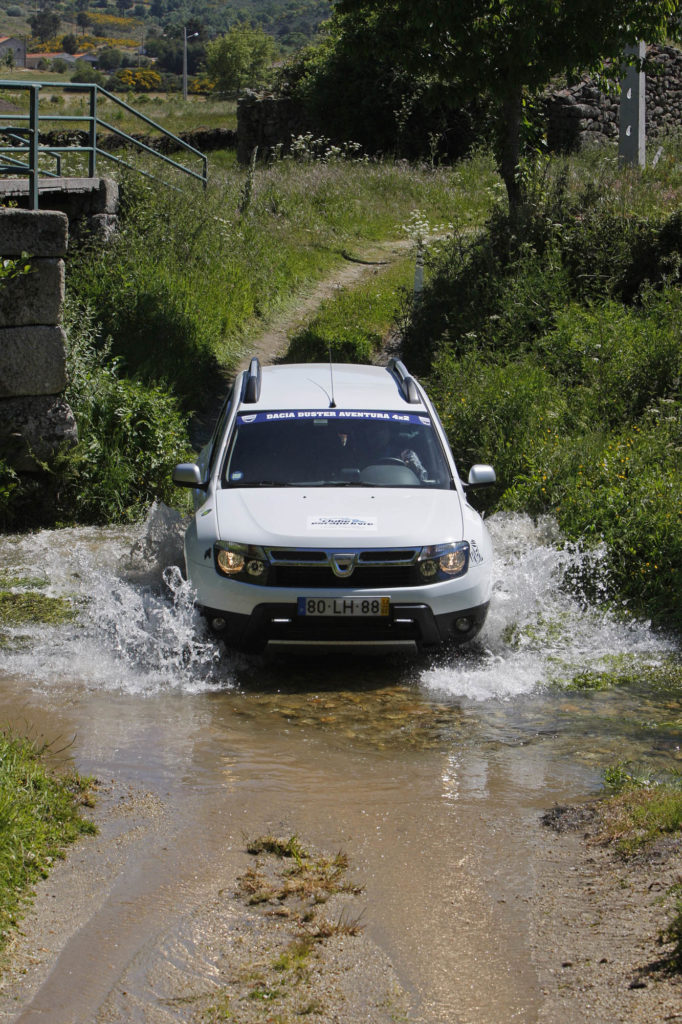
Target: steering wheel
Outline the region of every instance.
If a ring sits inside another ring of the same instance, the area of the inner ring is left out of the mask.
[[[379,465],[395,465],[406,466],[403,460],[396,457],[385,457],[377,460],[374,464]]]

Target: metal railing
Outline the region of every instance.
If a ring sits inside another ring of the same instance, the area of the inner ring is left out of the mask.
[[[39,179],[61,177],[61,154],[87,154],[88,177],[97,177],[98,160],[102,158],[158,181],[164,180],[116,155],[99,145],[102,139],[101,129],[184,174],[207,185],[208,165],[207,157],[182,139],[168,131],[115,95],[94,84],[41,82],[0,81],[0,94],[4,91],[29,91],[29,114],[0,112],[0,175],[28,178],[29,209],[39,209]],[[183,151],[201,161],[201,172],[175,160],[120,128],[102,119],[98,112],[98,101],[100,97],[110,101],[169,140]],[[87,112],[66,114],[57,112],[46,113],[40,111],[40,92],[44,87],[52,93],[56,90],[85,93],[89,98]],[[43,145],[40,141],[40,129],[50,122],[71,124],[77,122],[87,125],[87,145]],[[55,170],[51,171],[45,168],[46,157],[54,161]]]

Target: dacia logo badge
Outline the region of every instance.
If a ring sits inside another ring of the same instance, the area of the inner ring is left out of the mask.
[[[331,554],[331,565],[334,575],[340,578],[346,578],[352,575],[356,564],[357,555],[353,554],[341,553]]]

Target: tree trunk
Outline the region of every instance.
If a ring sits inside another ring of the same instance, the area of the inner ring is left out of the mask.
[[[522,87],[514,86],[508,92],[500,108],[497,132],[496,156],[499,170],[507,191],[510,213],[513,217],[523,202],[523,190],[519,178],[520,133],[522,116]]]

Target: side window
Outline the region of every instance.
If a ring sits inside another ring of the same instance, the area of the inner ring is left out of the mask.
[[[210,442],[210,452],[208,464],[208,477],[212,474],[221,438],[232,407],[234,395],[234,385],[233,385],[220,413]]]

